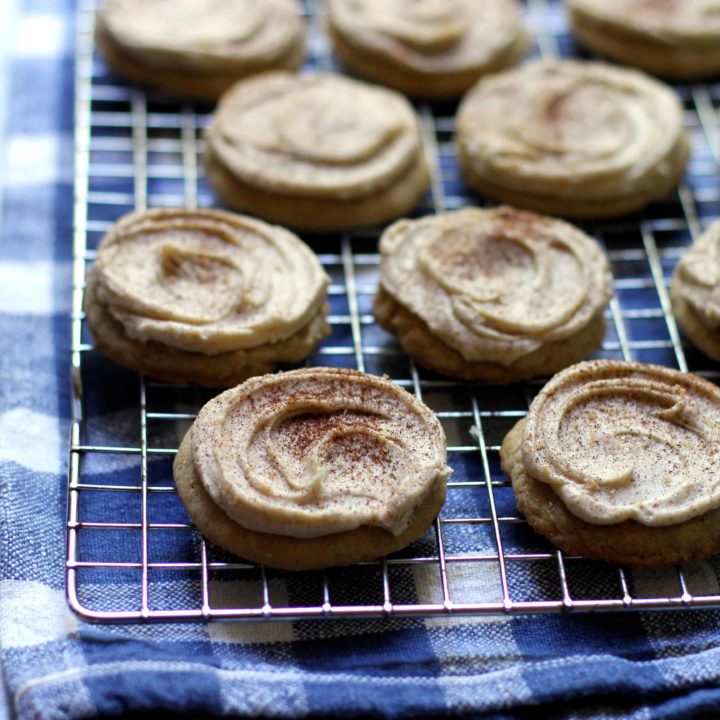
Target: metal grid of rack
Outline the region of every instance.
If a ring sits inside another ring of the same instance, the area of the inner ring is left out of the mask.
[[[178,103],[124,84],[109,74],[93,49],[93,0],[82,0],[77,15],[74,265],[71,365],[74,397],[68,499],[67,550],[67,589],[70,606],[86,620],[107,621],[393,617],[718,606],[720,602],[720,563],[713,560],[650,573],[625,569],[564,555],[533,533],[516,510],[510,486],[500,470],[498,452],[504,434],[524,413],[543,381],[493,388],[444,378],[418,368],[375,323],[370,308],[378,277],[377,229],[335,236],[305,237],[332,278],[330,297],[332,334],[309,360],[308,364],[350,367],[388,376],[423,399],[439,416],[448,437],[449,464],[454,468],[445,507],[431,530],[404,552],[372,563],[315,573],[281,573],[246,563],[204,542],[184,512],[173,488],[171,462],[181,437],[210,393],[201,389],[155,382],[117,368],[94,349],[85,327],[82,303],[85,273],[101,237],[119,216],[134,209],[161,206],[205,207],[215,202],[203,179],[199,158],[210,107]],[[717,380],[720,376],[713,364],[682,341],[670,311],[667,281],[682,251],[720,211],[720,85],[678,85],[685,108],[685,122],[694,144],[688,175],[676,193],[636,216],[585,226],[604,245],[611,261],[615,292],[603,348],[595,356],[661,363]],[[435,173],[423,214],[481,202],[461,182],[452,152],[453,106],[418,104],[427,154]],[[536,55],[578,55],[558,1],[526,0],[526,21],[534,36]],[[309,66],[323,70],[335,65],[322,31],[322,3],[306,0],[311,29]]]

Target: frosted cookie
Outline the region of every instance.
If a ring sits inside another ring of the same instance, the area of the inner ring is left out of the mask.
[[[372,81],[395,88],[409,95],[430,98],[454,98],[467,90],[483,75],[516,65],[529,48],[529,42],[515,0],[432,0],[420,3],[409,0],[330,0],[328,25],[335,51],[348,69]]]
[[[188,98],[215,99],[227,88],[239,79],[272,69],[297,69],[304,60],[305,25],[297,0],[166,0],[102,0],[97,12],[96,29],[96,42],[108,65],[120,75]]]
[[[125,215],[103,238],[87,278],[85,306],[89,328],[98,348],[119,364],[163,380],[224,387],[234,385],[248,377],[275,369],[278,363],[300,361],[330,332],[326,320],[326,289],[330,281],[313,253],[300,239],[285,229],[227,212],[207,210],[157,209]]]
[[[674,314],[679,326],[698,348],[715,360],[720,360],[720,221],[716,221],[685,251],[674,272],[670,293]]]
[[[715,0],[577,0],[567,0],[572,27],[579,40],[589,48],[619,62],[635,66],[654,74],[673,79],[690,79],[707,77],[720,73],[720,6]]]
[[[445,440],[441,425],[433,413],[417,399],[388,380],[350,370],[326,368],[310,368],[254,378],[220,395],[204,406],[182,442],[174,464],[174,474],[179,496],[196,525],[210,541],[248,560],[287,570],[306,570],[365,562],[405,547],[425,532],[443,505],[447,476]]]
[[[409,212],[427,193],[429,181],[416,115],[411,105],[396,92],[331,74],[297,75],[278,72],[243,81],[224,94],[206,132],[206,171],[211,186],[225,203],[272,221],[307,230],[336,230],[385,222]]]
[[[665,196],[681,181],[690,147],[682,125],[682,106],[671,89],[641,73],[598,63],[561,60],[536,62],[481,80],[463,99],[456,118],[456,144],[460,164],[467,181],[483,194],[521,207],[566,217],[595,218],[616,216],[639,209],[651,201]]]
[[[578,364],[556,375],[533,401],[526,419],[521,420],[503,441],[500,455],[503,469],[511,480],[518,507],[532,527],[565,552],[618,564],[653,566],[681,563],[720,552],[720,388],[701,378],[664,367],[617,361],[597,361]]]
[[[380,238],[380,286],[375,299],[375,314],[382,327],[397,335],[404,350],[422,365],[444,374],[491,382],[510,382],[550,374],[587,356],[601,345],[605,330],[604,312],[612,293],[608,261],[596,241],[566,222],[505,207],[488,210],[470,208],[393,224]]]

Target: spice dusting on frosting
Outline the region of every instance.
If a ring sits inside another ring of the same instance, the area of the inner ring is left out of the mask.
[[[432,333],[471,362],[489,361],[508,365],[548,343],[572,336],[601,314],[611,295],[608,262],[596,242],[575,227],[557,220],[502,207],[492,210],[466,209],[413,221],[401,221],[390,227],[381,240],[381,286],[400,303],[425,322]]]
[[[524,429],[523,460],[527,471],[533,478],[551,485],[570,512],[586,522],[598,524],[616,524],[630,519],[652,527],[678,524],[720,506],[720,389],[701,378],[659,366],[613,361],[595,361],[576,365],[556,375],[533,401]]]
[[[572,172],[574,182],[565,191],[576,193],[581,186],[586,200],[616,195],[621,182],[629,187],[653,181],[645,174],[660,162],[654,173],[662,174],[662,164],[677,142],[682,123],[681,107],[672,92],[641,74],[600,64],[566,61],[537,61],[515,71],[501,74],[483,81],[463,101],[458,118],[460,141],[478,155],[474,161],[503,174],[522,168],[523,187],[545,193],[564,192],[558,184]]]
[[[224,512],[243,527],[260,532],[311,538],[371,525],[399,534],[406,528],[416,507],[449,475],[443,432],[435,416],[416,399],[387,380],[350,371],[312,368],[256,378],[220,395],[203,408],[192,429],[193,460],[206,490]]]
[[[485,78],[465,95],[456,118],[458,155],[464,172],[470,183],[490,195],[527,208],[573,217],[599,217],[623,214],[665,194],[678,183],[688,157],[688,141],[683,128],[682,107],[672,89],[639,72],[602,63],[565,60],[543,60]]]
[[[141,341],[158,341],[169,347],[211,355],[233,350],[251,348],[288,338],[306,326],[322,309],[329,280],[312,252],[295,236],[283,229],[240,216],[218,211],[154,210],[130,215],[120,221],[102,241],[92,272],[98,299],[121,325],[128,336]]]

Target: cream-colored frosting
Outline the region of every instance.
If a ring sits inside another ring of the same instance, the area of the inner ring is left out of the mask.
[[[648,526],[664,526],[680,523],[720,506],[720,389],[702,378],[660,366],[616,361],[591,361],[573,366],[555,376],[533,401],[526,422],[523,441],[523,463],[531,477],[551,485],[570,512],[587,522],[598,524],[614,524],[631,519]]]
[[[123,326],[128,336],[143,341],[154,340],[175,348],[212,355],[231,350],[252,348],[289,337],[305,326],[323,307],[329,280],[312,251],[297,237],[285,229],[242,216],[215,210],[172,210],[142,211],[125,217],[102,239],[94,267],[97,297]]]
[[[600,63],[564,60],[545,60],[528,63],[520,68],[481,80],[462,101],[457,118],[457,141],[461,152],[477,175],[490,179],[497,186],[546,196],[579,198],[584,202],[601,201],[644,192],[658,185],[666,185],[669,177],[675,177],[686,143],[682,125],[682,107],[671,89],[639,72]]]
[[[255,531],[306,538],[322,536],[367,525],[384,528],[397,536],[406,528],[416,507],[452,472],[446,465],[445,439],[439,421],[426,406],[388,380],[353,371],[328,368],[311,368],[257,377],[219,395],[203,407],[192,428],[193,461],[206,490],[224,512],[242,526]]]
[[[682,297],[692,308],[696,315],[710,331],[720,331],[720,221],[715,221],[685,252],[677,265],[674,282],[678,284],[678,289]]]
[[[103,0],[99,10],[98,20],[128,52],[152,56],[157,65],[170,60],[174,68],[186,64],[189,68],[198,69],[198,63],[205,69],[229,69],[232,65],[263,64],[283,54],[304,35],[304,25],[300,12],[300,6],[295,0],[145,0]]]
[[[329,0],[330,21],[341,33],[353,42],[390,58],[393,63],[430,73],[457,72],[481,67],[494,61],[496,57],[514,46],[525,47],[526,37],[515,0],[429,0],[419,3],[415,0]]]
[[[490,210],[470,208],[415,220],[399,221],[386,230],[381,239],[381,283],[388,293],[427,324],[431,332],[471,361],[491,361],[507,365],[547,343],[574,335],[602,312],[612,295],[608,262],[598,244],[582,231],[562,221],[505,207]]]
[[[415,163],[421,150],[418,122],[410,104],[396,92],[330,74],[297,75],[276,71],[237,84],[223,96],[207,132],[207,140],[216,156],[239,179],[257,188],[302,197],[362,198],[386,187]]]
[[[682,46],[693,43],[698,51],[704,43],[716,45],[720,36],[720,0],[567,0],[572,11],[624,28],[626,33],[634,33],[671,46]]]

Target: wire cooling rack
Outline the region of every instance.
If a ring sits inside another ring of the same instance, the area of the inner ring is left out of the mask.
[[[179,440],[211,393],[195,388],[158,383],[118,368],[94,349],[85,326],[82,302],[85,273],[100,239],[118,217],[134,209],[157,206],[206,207],[215,202],[204,181],[199,156],[211,106],[181,104],[126,84],[109,73],[92,47],[93,2],[82,1],[77,15],[74,265],[71,366],[74,397],[68,500],[67,549],[67,589],[70,606],[84,618],[96,621],[276,619],[391,616],[395,617],[720,606],[720,561],[714,560],[650,572],[625,569],[564,555],[532,532],[518,513],[511,490],[500,469],[498,451],[505,433],[524,413],[543,381],[494,388],[440,377],[418,368],[376,324],[370,309],[378,278],[377,230],[322,237],[304,236],[330,275],[331,335],[309,360],[309,364],[349,367],[389,376],[399,385],[412,390],[438,414],[448,437],[449,463],[454,469],[444,510],[427,535],[400,554],[350,568],[311,573],[280,573],[240,561],[205,542],[183,510],[173,487],[171,465]],[[694,147],[687,177],[676,193],[635,216],[585,227],[605,246],[612,264],[615,294],[608,311],[608,330],[599,357],[655,362],[718,380],[717,368],[682,341],[670,311],[667,282],[682,251],[720,212],[720,84],[678,85]],[[422,214],[481,203],[459,179],[452,146],[454,105],[418,104],[427,154],[433,169],[432,188]],[[528,0],[523,11],[535,41],[534,53],[548,57],[580,55],[570,35],[561,4],[549,0]],[[335,65],[322,28],[322,4],[307,0],[306,10],[311,28],[308,68],[331,69]]]

